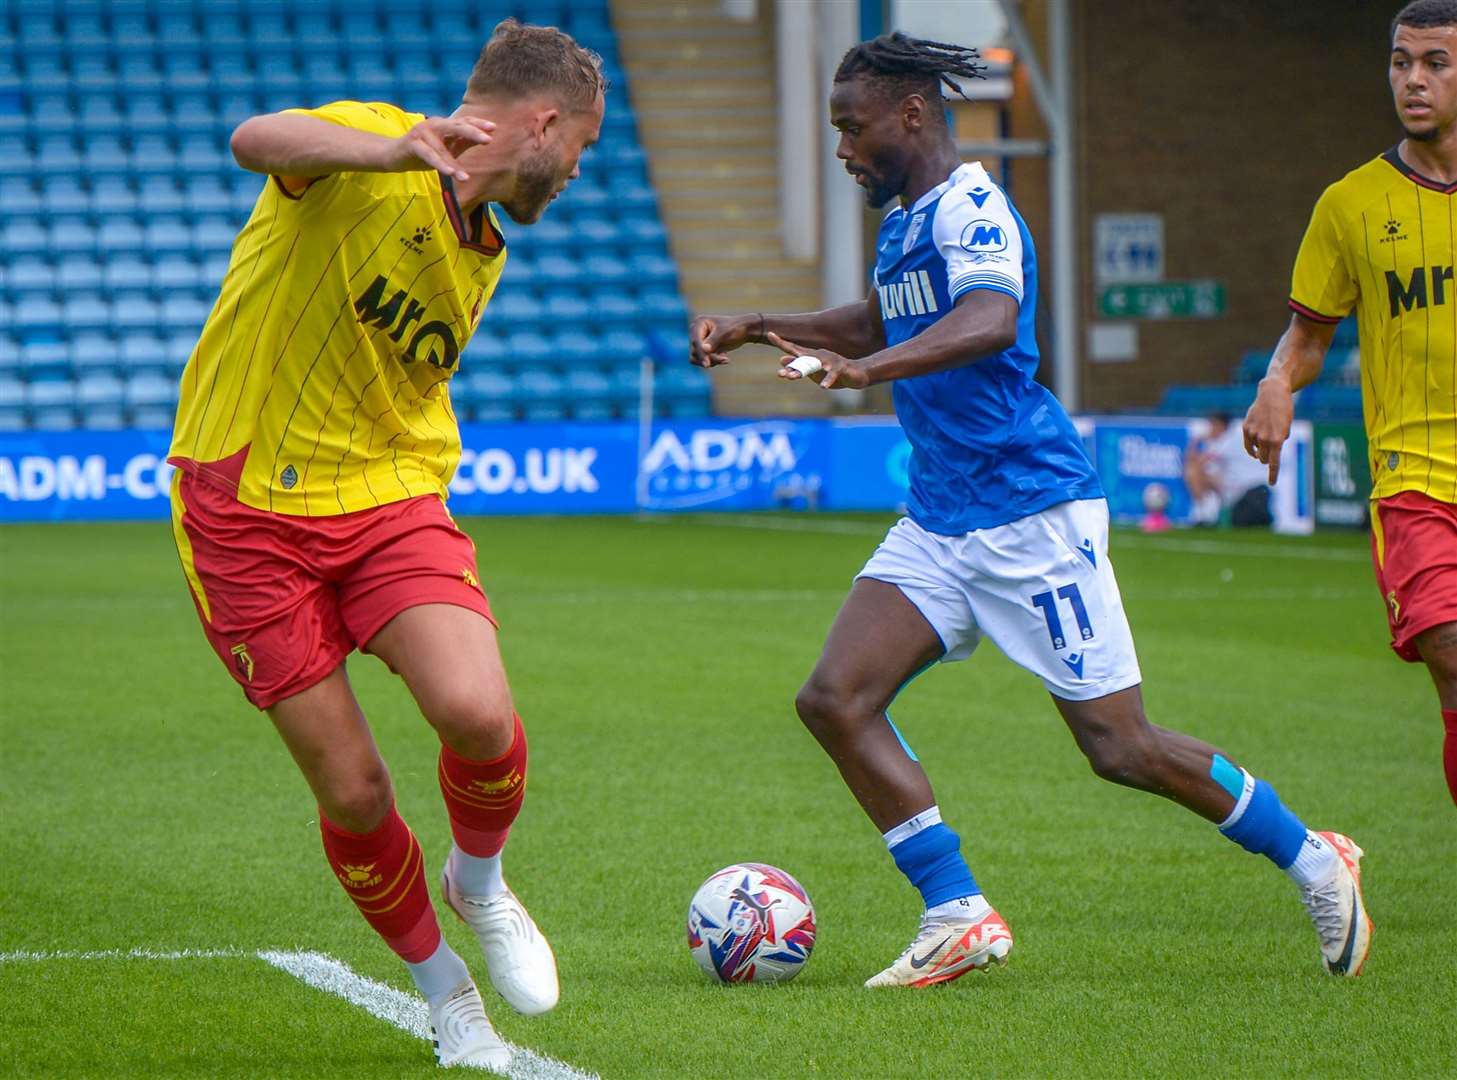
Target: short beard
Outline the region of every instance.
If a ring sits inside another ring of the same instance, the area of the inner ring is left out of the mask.
[[[1417,131],[1407,128],[1403,126],[1406,137],[1417,142],[1431,142],[1436,140],[1439,134],[1439,129],[1435,126],[1425,130]]]
[[[868,183],[865,187],[865,197],[867,205],[872,209],[878,210],[885,206],[889,201],[897,196],[899,192],[890,189],[888,185],[875,183]]]
[[[543,150],[522,162],[518,168],[512,194],[498,203],[513,221],[519,224],[528,225],[535,223],[542,215],[556,189],[557,173],[556,162],[548,152]]]

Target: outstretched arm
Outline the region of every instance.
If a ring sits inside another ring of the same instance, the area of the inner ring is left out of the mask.
[[[789,363],[799,356],[813,356],[820,361],[820,371],[811,375],[825,388],[862,388],[876,383],[915,376],[960,366],[1006,350],[1015,343],[1019,305],[1014,297],[992,289],[974,289],[961,295],[950,312],[923,332],[891,348],[884,348],[856,360],[826,348],[805,348],[806,343],[778,335],[770,342],[786,350],[779,376],[790,379],[805,377]]]
[[[1295,313],[1276,347],[1265,377],[1260,382],[1255,400],[1248,412],[1243,425],[1244,444],[1247,453],[1269,466],[1269,482],[1272,486],[1278,478],[1281,448],[1289,436],[1293,419],[1293,393],[1314,381],[1319,374],[1335,331],[1335,324],[1318,322]]]
[[[885,342],[877,293],[872,289],[865,301],[805,314],[766,314],[754,313],[732,316],[698,316],[693,322],[690,332],[690,360],[698,366],[709,367],[729,362],[728,352],[750,342],[768,343],[771,334],[817,348],[823,348],[854,357],[864,356],[884,347]]]
[[[436,169],[461,182],[469,178],[454,156],[467,146],[490,142],[493,122],[470,116],[426,118],[400,137],[391,137],[330,122],[316,117],[286,112],[254,116],[236,127],[229,143],[237,164],[248,170],[277,176],[292,190],[316,178],[338,172],[389,172]]]

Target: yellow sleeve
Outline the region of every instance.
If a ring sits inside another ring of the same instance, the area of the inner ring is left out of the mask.
[[[310,109],[299,108],[283,110],[289,113],[309,116],[345,127],[369,132],[393,138],[405,134],[419,118],[387,103],[375,102],[367,103],[345,100]]]
[[[407,132],[423,117],[408,113],[394,105],[378,102],[365,103],[351,100],[342,100],[311,109],[299,108],[282,110],[286,113],[308,116],[341,126],[395,139]],[[297,202],[308,190],[325,177],[308,179],[273,176],[280,192],[287,200]]]
[[[1317,322],[1337,323],[1353,310],[1358,300],[1357,284],[1350,270],[1343,244],[1344,222],[1339,213],[1338,198],[1333,187],[1326,189],[1317,203],[1297,255],[1292,276],[1290,307],[1298,313]]]

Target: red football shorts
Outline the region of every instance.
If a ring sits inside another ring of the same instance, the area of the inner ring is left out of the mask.
[[[1405,660],[1418,663],[1422,659],[1414,643],[1415,637],[1434,626],[1457,621],[1457,505],[1440,501],[1418,492],[1408,491],[1378,500],[1373,506],[1372,529],[1372,552],[1377,582],[1385,602],[1394,651]]]
[[[445,602],[476,611],[496,625],[479,582],[474,544],[453,522],[439,497],[422,496],[358,512],[319,517],[288,516],[249,507],[215,485],[181,470],[174,474],[172,494],[173,531],[186,577],[208,640],[253,704],[262,710],[323,680],[356,648],[363,648],[390,619],[411,606]]]

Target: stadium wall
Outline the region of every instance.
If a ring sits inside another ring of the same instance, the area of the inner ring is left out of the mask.
[[[548,514],[772,510],[894,511],[905,506],[910,447],[892,417],[658,420],[649,427],[626,421],[547,423],[462,424],[463,454],[449,490],[451,511],[463,515]],[[163,430],[33,431],[0,434],[0,523],[35,521],[155,520],[169,516],[172,469],[165,462],[171,433]],[[1191,509],[1184,478],[1184,454],[1194,435],[1194,421],[1107,416],[1077,420],[1117,522],[1142,521],[1150,486],[1162,487],[1173,523],[1187,522]],[[1286,468],[1277,491],[1279,526],[1289,532],[1312,528],[1313,468],[1310,424],[1300,422],[1286,453]],[[1349,479],[1322,489],[1322,495],[1358,495]]]
[[[1166,280],[1214,278],[1225,284],[1226,314],[1211,320],[1139,321],[1136,359],[1117,363],[1092,362],[1084,345],[1083,408],[1092,411],[1150,407],[1171,383],[1226,383],[1244,349],[1272,346],[1290,317],[1285,306],[1291,266],[1315,200],[1326,186],[1395,143],[1400,136],[1385,78],[1389,21],[1401,3],[1345,0],[1314,4],[1273,4],[1260,0],[1136,0],[1115,4],[1083,0],[1075,5],[1073,32],[1079,145],[1079,239],[1084,327],[1099,320],[1093,262],[1094,218],[1101,213],[1151,212],[1164,215]],[[1021,158],[1012,164],[1013,194],[1038,244],[1046,281],[1052,275],[1046,162]],[[1009,135],[1027,138],[1047,137],[1021,69],[1010,109]],[[1029,30],[1046,56],[1045,9],[1040,0],[1024,5]],[[1045,310],[1039,314],[1045,338],[1050,327]]]

